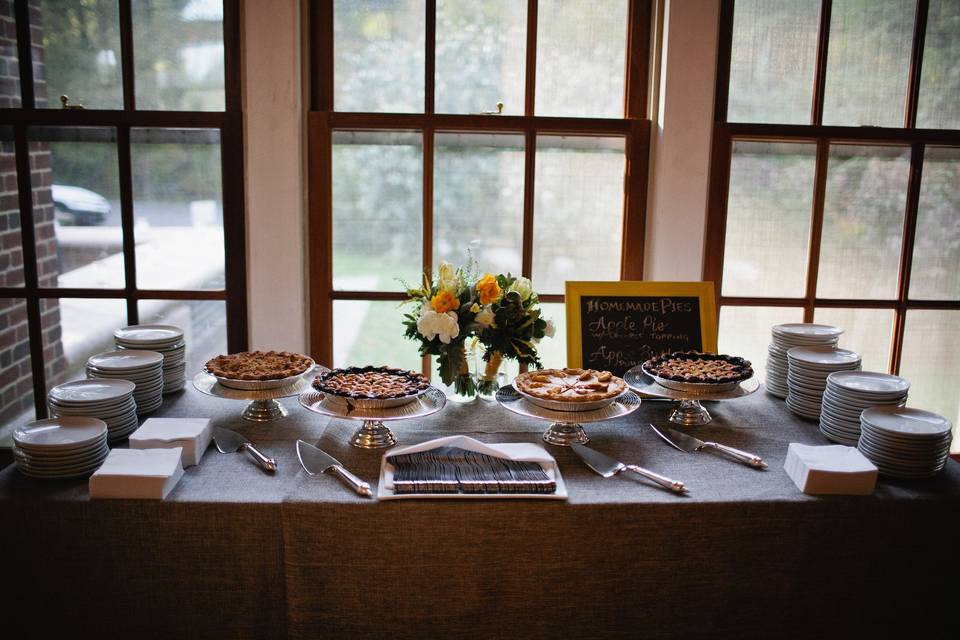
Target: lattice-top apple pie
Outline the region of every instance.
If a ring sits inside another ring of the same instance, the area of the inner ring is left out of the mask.
[[[540,399],[564,402],[574,402],[578,403],[604,400],[618,397],[627,389],[624,381],[610,372],[576,368],[565,368],[563,369],[546,369],[519,374],[514,383],[518,392]]]

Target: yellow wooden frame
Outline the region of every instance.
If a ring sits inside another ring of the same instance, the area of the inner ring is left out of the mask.
[[[582,296],[628,296],[646,297],[669,296],[697,297],[699,301],[701,334],[704,351],[717,352],[717,322],[716,301],[713,282],[668,282],[646,281],[566,281],[565,286],[565,298],[567,331],[567,361],[569,367],[582,367],[582,344],[581,340],[582,320],[580,312]]]

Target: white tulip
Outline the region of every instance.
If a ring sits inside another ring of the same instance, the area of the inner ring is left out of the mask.
[[[459,287],[455,268],[450,262],[442,261],[439,267],[439,279],[438,286],[440,290],[447,291],[456,294]]]

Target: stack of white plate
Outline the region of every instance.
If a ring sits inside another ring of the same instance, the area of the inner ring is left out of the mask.
[[[793,347],[810,346],[836,347],[840,336],[844,329],[827,325],[807,323],[790,323],[773,326],[771,330],[772,340],[768,348],[767,370],[765,386],[769,394],[785,399],[788,394],[788,368],[787,351]]]
[[[820,431],[832,441],[855,447],[861,432],[861,412],[873,406],[901,406],[905,404],[910,384],[907,380],[890,374],[865,371],[842,371],[831,373],[827,378],[826,388],[823,397],[820,418]]]
[[[831,347],[793,347],[787,351],[788,365],[788,394],[786,400],[788,407],[796,414],[806,418],[820,419],[822,398],[825,390],[827,376],[836,371],[859,370],[861,365],[861,356],[857,352]]]
[[[136,384],[125,380],[103,379],[89,379],[65,383],[55,387],[48,393],[48,404],[53,417],[80,416],[98,418],[104,422],[108,429],[108,440],[113,442],[126,438],[138,427],[137,406],[133,396]]]
[[[16,429],[13,434],[14,444],[13,451],[15,464],[21,473],[31,477],[49,479],[59,479],[88,476],[101,466],[109,451],[107,442],[108,428],[102,420],[86,417],[62,417],[35,421]]]
[[[90,357],[87,362],[86,370],[88,379],[105,378],[126,380],[136,385],[133,395],[136,405],[136,414],[141,415],[149,413],[161,407],[164,382],[162,369],[163,355],[153,351],[125,349],[105,352]]]
[[[115,342],[118,349],[150,350],[163,354],[163,394],[169,394],[183,389],[186,379],[185,371],[186,367],[184,333],[182,329],[171,325],[150,324],[134,325],[118,329],[114,332]]]
[[[882,474],[896,478],[911,479],[929,477],[942,469],[948,457],[952,435],[952,423],[947,419],[934,413],[918,409],[899,407],[871,407],[861,414],[861,434],[857,449],[874,464]]]

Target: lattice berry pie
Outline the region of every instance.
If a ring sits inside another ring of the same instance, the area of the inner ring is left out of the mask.
[[[650,359],[644,363],[643,368],[647,373],[658,377],[679,382],[692,383],[717,384],[737,382],[749,379],[754,375],[750,362],[740,357],[691,351],[689,352],[674,352]]]
[[[564,402],[588,402],[616,398],[626,390],[625,382],[608,371],[599,371],[591,369],[566,368],[564,369],[547,369],[523,373],[517,377],[514,384],[518,392],[540,399]]]
[[[207,372],[217,377],[236,380],[277,380],[302,374],[313,365],[313,361],[309,358],[300,354],[288,352],[266,351],[253,351],[218,356],[207,361],[205,367]]]
[[[337,396],[359,399],[388,399],[401,398],[418,395],[430,387],[429,382],[418,372],[386,367],[354,367],[334,369],[317,376],[312,386],[322,392]]]

